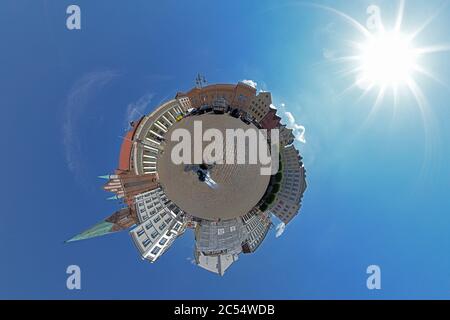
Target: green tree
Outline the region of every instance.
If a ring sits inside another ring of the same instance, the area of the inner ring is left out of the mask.
[[[275,194],[279,192],[281,186],[279,185],[281,184],[276,184],[273,186],[272,193]]]

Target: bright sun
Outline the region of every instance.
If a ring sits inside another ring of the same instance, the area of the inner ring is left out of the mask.
[[[369,38],[365,44],[361,46],[361,51],[358,81],[360,85],[378,86],[382,87],[391,86],[397,86],[406,84],[412,79],[412,74],[416,67],[416,55],[415,51],[407,37],[398,32],[382,32]]]
[[[354,80],[351,85],[342,92],[345,93],[356,87],[362,89],[361,99],[374,90],[379,92],[374,104],[374,108],[383,100],[388,89],[392,90],[394,109],[397,105],[397,99],[402,87],[412,93],[421,110],[426,110],[426,98],[417,81],[419,76],[425,76],[440,83],[444,83],[423,65],[423,56],[434,53],[450,51],[450,44],[441,44],[424,47],[416,47],[413,43],[418,35],[432,22],[439,12],[442,12],[447,2],[440,6],[434,15],[424,21],[422,25],[407,34],[402,32],[402,24],[404,16],[405,0],[399,0],[399,10],[392,28],[386,29],[378,15],[379,22],[375,29],[366,27],[348,15],[333,8],[321,6],[322,8],[332,12],[342,18],[364,37],[362,42],[347,41],[354,50],[351,55],[330,58],[337,63],[350,63],[342,72],[343,76],[351,76]],[[402,89],[403,93],[408,92]]]

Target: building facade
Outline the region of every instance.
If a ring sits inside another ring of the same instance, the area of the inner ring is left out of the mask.
[[[269,110],[265,116],[259,122],[262,128],[268,130],[269,133],[270,131],[270,130],[278,128],[280,125],[281,118],[280,117],[276,115],[277,110],[272,108],[269,108]]]
[[[243,243],[242,247],[243,253],[252,253],[256,251],[264,240],[266,236],[272,225],[269,213],[260,211],[257,207],[250,212],[242,217],[243,223],[246,229],[247,236]]]
[[[287,225],[297,214],[301,206],[301,201],[307,186],[306,181],[306,173],[302,161],[302,159],[297,149],[292,145],[282,149],[281,154],[283,179],[282,178],[280,191],[277,194],[277,196],[273,206],[271,207],[270,211]]]
[[[286,127],[286,125],[281,125],[279,128],[279,132],[280,146],[284,147],[293,144],[295,140],[295,137],[293,133],[293,130]]]
[[[135,209],[140,224],[130,231],[131,236],[142,257],[152,262],[156,261],[171,245],[176,238],[185,231],[184,213],[167,198],[161,188],[158,188],[135,197]]]
[[[234,108],[247,109],[251,101],[256,95],[256,89],[244,83],[239,82],[237,85],[231,84],[220,84],[210,85],[200,88],[194,88],[186,93],[181,92],[177,94],[176,98],[179,100],[185,98],[189,98],[191,106],[194,108],[199,108],[205,105],[211,105],[218,99],[225,99],[229,105]]]
[[[141,194],[154,189],[158,187],[158,177],[156,173],[152,174],[144,175],[136,175],[134,172],[117,170],[116,174],[112,175],[102,176],[100,178],[108,179],[108,182],[102,187],[105,191],[117,194],[113,197],[109,198],[110,200],[115,199],[123,199],[125,203],[131,206],[134,204],[134,200],[137,195]]]
[[[214,221],[202,220],[198,225],[195,232],[196,244],[196,250],[205,255],[235,254],[239,254],[242,250],[242,244],[247,236],[245,227],[242,222],[241,218],[221,221]]]
[[[194,255],[195,255],[195,261],[198,266],[206,270],[217,274],[223,276],[225,272],[234,262],[238,260],[238,254],[224,254],[211,256],[205,255],[198,251],[196,251]]]
[[[264,117],[272,110],[274,110],[275,109],[271,108],[272,104],[272,98],[270,93],[268,92],[261,92],[254,96],[250,102],[250,103],[247,108],[243,108],[244,112],[245,111],[251,116],[258,122],[261,122]]]
[[[181,97],[178,99],[174,99],[167,102],[158,107],[155,111],[150,114],[145,116],[138,122],[131,138],[125,141],[124,144],[130,144],[130,150],[129,154],[130,160],[130,170],[134,170],[136,175],[149,174],[157,174],[157,161],[159,153],[164,150],[164,144],[165,136],[171,126],[178,121],[180,121],[190,107],[189,99]]]

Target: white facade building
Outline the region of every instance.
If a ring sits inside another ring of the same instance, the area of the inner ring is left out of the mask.
[[[177,99],[181,106],[184,111],[187,111],[192,108],[192,105],[189,97],[179,97],[181,98],[177,98]]]
[[[223,276],[225,272],[234,262],[238,260],[238,254],[226,254],[211,256],[207,256],[197,251],[195,253],[195,260],[197,265],[209,271]]]
[[[135,196],[135,207],[140,224],[130,231],[131,236],[143,259],[146,259],[152,262],[156,261],[171,245],[178,235],[182,234],[185,230],[184,213],[169,200],[167,198],[160,187],[151,191]]]
[[[159,153],[163,148],[163,143],[166,133],[173,124],[180,120],[181,117],[186,114],[190,106],[189,98],[181,98],[169,101],[160,106],[153,112],[142,119],[136,131],[135,137],[135,141],[133,145],[133,162],[136,174],[153,174],[157,172],[157,161]]]

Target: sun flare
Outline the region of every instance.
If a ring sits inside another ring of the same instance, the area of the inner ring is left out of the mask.
[[[369,38],[361,47],[361,54],[359,57],[359,74],[357,77],[358,86],[362,87],[371,86],[377,86],[381,87],[407,85],[413,78],[413,74],[416,67],[416,60],[417,56],[411,42],[408,38],[399,32],[381,32]]]
[[[419,78],[426,77],[446,86],[447,84],[432,73],[423,63],[424,57],[434,53],[450,51],[450,44],[440,44],[423,47],[416,47],[414,43],[419,34],[431,24],[436,17],[446,6],[448,1],[442,4],[433,15],[423,21],[421,25],[407,33],[402,31],[405,7],[405,0],[398,0],[398,12],[392,28],[386,28],[381,18],[379,6],[373,11],[376,6],[369,7],[367,12],[378,12],[378,22],[375,28],[367,22],[367,27],[348,15],[338,10],[324,6],[318,6],[335,14],[344,20],[363,37],[361,41],[348,40],[346,43],[350,44],[351,54],[330,58],[329,61],[339,64],[343,63],[347,66],[338,73],[344,76],[353,78],[352,84],[341,93],[343,95],[358,87],[362,92],[359,99],[366,97],[372,91],[378,92],[370,115],[384,99],[388,91],[392,91],[394,110],[397,106],[400,90],[404,94],[411,93],[424,117],[428,111],[427,100],[419,82]]]

